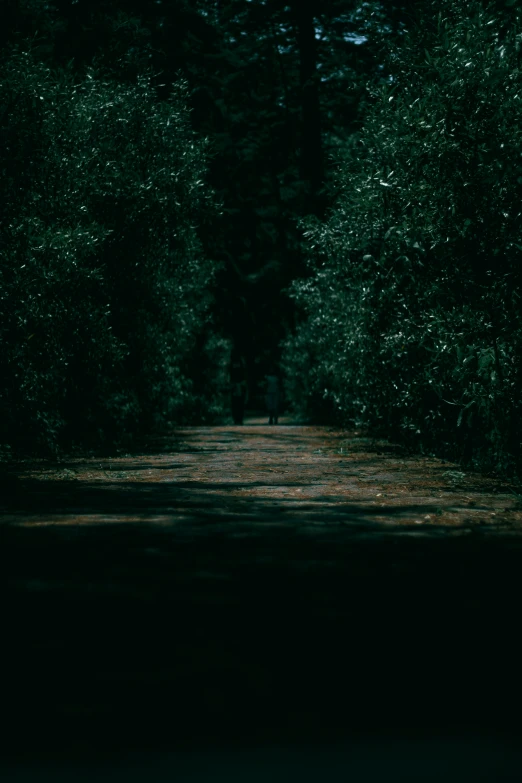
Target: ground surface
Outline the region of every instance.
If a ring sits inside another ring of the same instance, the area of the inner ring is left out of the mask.
[[[4,668],[4,747],[13,754],[169,750],[206,747],[318,746],[331,742],[409,741],[460,736],[476,744],[497,739],[516,744],[522,724],[519,630],[522,563],[522,503],[513,489],[435,459],[410,457],[391,445],[326,428],[283,425],[269,427],[260,419],[249,419],[243,427],[189,428],[150,441],[138,455],[84,459],[58,465],[23,464],[4,480],[0,540],[5,603],[3,649],[9,655]]]

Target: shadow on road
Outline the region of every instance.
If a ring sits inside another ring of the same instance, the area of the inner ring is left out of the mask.
[[[520,730],[521,717],[511,710],[522,694],[517,656],[521,547],[516,538],[486,538],[474,532],[431,526],[427,535],[405,521],[430,509],[414,502],[394,505],[382,520],[370,496],[360,492],[356,502],[338,501],[326,491],[310,500],[242,496],[238,491],[256,486],[257,477],[223,483],[206,480],[134,481],[132,459],[123,465],[132,477],[112,482],[19,480],[14,494],[4,496],[5,521],[0,530],[2,576],[7,587],[3,627],[6,730],[3,735],[4,746],[13,754],[177,749],[261,747],[274,744],[304,747],[347,741],[459,735],[512,737]]]

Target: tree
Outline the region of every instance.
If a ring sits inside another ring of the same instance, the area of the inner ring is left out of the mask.
[[[0,104],[3,114],[0,162],[2,177],[0,248],[0,338],[3,343],[0,396],[6,440],[26,437],[50,444],[64,437],[111,436],[149,426],[163,417],[179,418],[191,400],[191,384],[182,370],[208,317],[211,283],[216,265],[203,254],[197,232],[213,209],[211,192],[205,183],[205,145],[190,129],[186,107],[186,85],[177,83],[168,101],[158,101],[149,74],[140,75],[135,84],[119,82],[90,67],[83,77],[42,64],[30,51],[13,51],[4,56],[0,76]]]
[[[355,149],[347,148],[338,169],[339,200],[327,222],[308,224],[308,239],[314,259],[312,277],[296,286],[295,295],[309,317],[288,345],[287,362],[294,368],[299,361],[311,363],[312,373],[304,390],[310,402],[325,395],[342,419],[363,421],[388,434],[460,457],[511,469],[520,457],[522,323],[520,309],[522,286],[519,234],[522,141],[518,119],[520,108],[519,27],[516,22],[507,27],[502,16],[487,10],[478,1],[465,9],[451,0],[426,6],[420,22],[390,54],[391,81],[373,91],[374,104]]]

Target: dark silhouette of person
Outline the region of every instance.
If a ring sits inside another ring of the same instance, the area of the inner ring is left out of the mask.
[[[266,388],[266,393],[265,400],[267,409],[269,416],[269,425],[277,424],[280,404],[280,382],[277,368],[274,363],[270,367],[269,373],[265,376]]]
[[[234,424],[239,425],[243,424],[245,404],[248,396],[248,389],[246,375],[246,364],[243,358],[237,351],[233,351],[231,358],[230,375],[231,407]]]

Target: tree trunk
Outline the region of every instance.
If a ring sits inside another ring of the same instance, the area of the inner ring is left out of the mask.
[[[301,113],[301,176],[309,185],[309,209],[315,213],[322,213],[320,192],[323,181],[323,162],[321,132],[321,122],[319,92],[319,80],[317,66],[317,44],[313,12],[307,3],[298,0],[294,0],[293,11],[296,27],[296,34],[300,60]]]

